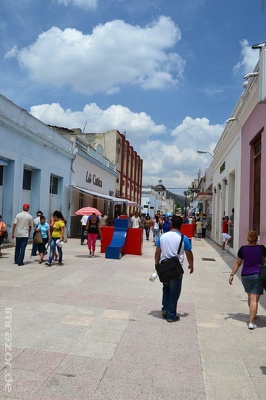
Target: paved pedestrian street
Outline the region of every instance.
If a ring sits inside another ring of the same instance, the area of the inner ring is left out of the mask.
[[[37,256],[30,259],[31,245],[27,247],[24,266],[13,265],[14,248],[3,249],[3,256],[0,260],[0,304],[1,312],[0,399],[41,400],[133,400],[227,400],[266,399],[266,326],[265,297],[261,302],[256,323],[259,327],[253,331],[247,330],[248,312],[247,300],[240,279],[236,276],[232,287],[227,282],[235,259],[228,253],[221,253],[221,249],[210,240],[192,239],[195,262],[195,273],[189,276],[186,263],[182,291],[178,310],[181,320],[172,324],[161,318],[161,284],[157,278],[153,283],[148,280],[154,268],[154,255],[155,247],[151,241],[144,240],[142,256],[125,255],[121,260],[105,259],[105,255],[100,253],[99,240],[94,258],[89,258],[87,245],[81,246],[79,239],[69,239],[63,248],[63,266],[46,267],[38,264]]]

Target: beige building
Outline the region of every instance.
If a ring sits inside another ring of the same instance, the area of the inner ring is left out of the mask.
[[[99,155],[99,157],[107,159],[110,163],[114,165],[118,175],[116,182],[114,196],[122,200],[115,203],[115,215],[121,213],[127,213],[129,214],[140,208],[141,200],[142,177],[143,161],[134,149],[126,139],[125,135],[116,130],[112,130],[102,133],[85,133],[78,129],[68,129],[53,127],[55,129],[61,134],[69,139],[74,143],[78,137],[82,141],[88,144],[91,149]]]

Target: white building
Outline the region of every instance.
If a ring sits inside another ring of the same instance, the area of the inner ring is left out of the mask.
[[[115,165],[104,157],[99,144],[96,150],[83,141],[78,137],[74,137],[73,144],[74,152],[75,156],[72,167],[72,179],[69,187],[71,202],[70,208],[71,218],[71,229],[70,236],[74,237],[79,235],[81,226],[80,221],[81,217],[75,216],[75,212],[79,209],[88,206],[90,206],[104,212],[108,217],[110,219],[114,217],[115,207],[117,203],[121,204],[122,199],[115,198],[116,182],[119,175],[115,168]]]
[[[175,211],[175,203],[173,199],[167,198],[166,189],[163,185],[161,179],[155,187],[151,186],[142,186],[141,209],[141,214],[149,214],[153,218],[158,210],[159,210],[162,215],[166,214],[167,212],[174,213]]]

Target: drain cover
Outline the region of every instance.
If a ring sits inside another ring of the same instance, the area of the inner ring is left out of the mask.
[[[203,261],[217,261],[213,258],[202,258]]]

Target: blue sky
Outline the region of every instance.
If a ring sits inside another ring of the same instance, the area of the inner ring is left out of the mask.
[[[72,128],[86,128],[86,132],[101,132],[114,129],[124,132],[132,145],[144,160],[143,184],[156,184],[160,178],[166,187],[187,187],[198,174],[199,168],[203,172],[211,160],[209,155],[199,155],[195,150],[203,150],[212,152],[235,105],[243,90],[243,76],[253,70],[258,60],[258,50],[251,50],[252,45],[266,40],[266,8],[264,0],[102,0],[0,0],[0,93],[45,123]]]

